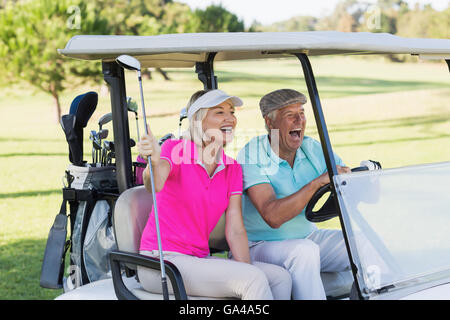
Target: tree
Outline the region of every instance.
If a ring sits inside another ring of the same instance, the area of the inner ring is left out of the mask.
[[[196,25],[193,26],[196,32],[244,32],[244,25],[243,21],[239,20],[236,15],[228,11],[220,5],[209,5],[205,10],[197,9],[195,10],[194,14],[196,17]]]
[[[97,83],[102,81],[101,63],[97,62],[88,62],[64,57],[57,52],[57,48],[64,48],[70,38],[79,34],[153,35],[184,32],[244,31],[244,24],[236,16],[220,6],[210,6],[204,10],[192,11],[187,5],[169,0],[94,0],[90,1],[80,0],[31,0],[27,1],[3,0],[0,10],[0,62],[3,66],[4,72],[11,81],[26,81],[36,88],[50,94],[54,98],[55,110],[55,118],[59,121],[61,116],[60,95],[64,89],[87,81]],[[159,70],[166,77],[165,71]]]
[[[397,23],[398,35],[406,37],[440,38],[446,39],[450,39],[450,6],[446,9],[440,12],[435,10],[429,6],[425,6],[422,11],[419,7],[399,15]]]
[[[338,3],[331,14],[319,20],[316,26],[316,30],[334,30],[346,32],[352,32],[357,31],[357,29],[364,13],[367,9],[369,4],[364,2],[359,2],[356,0],[343,0]]]
[[[174,33],[193,32],[195,27],[195,17],[188,5],[168,0],[94,0],[98,7],[103,18],[108,19],[110,26],[109,33],[117,35],[139,35],[141,36]],[[170,80],[168,74],[160,68],[154,69],[161,74],[165,80]],[[147,77],[151,79],[151,71],[148,69],[143,71],[143,76]]]
[[[93,3],[99,8],[101,16],[109,21],[110,29],[109,34],[122,35],[154,35],[172,33],[189,32],[193,32],[193,28],[192,21],[195,17],[187,5],[169,0],[94,0]]]
[[[54,98],[56,120],[59,121],[61,115],[60,94],[68,85],[73,86],[89,79],[97,83],[101,78],[101,67],[99,63],[88,63],[73,59],[65,58],[57,52],[58,47],[63,49],[68,39],[77,34],[92,34],[106,32],[108,22],[98,17],[98,10],[93,6],[84,2],[63,0],[58,1],[46,0],[41,0],[12,4],[7,4],[5,8],[0,11],[0,61],[6,73],[12,81],[25,81],[38,89],[50,94]]]
[[[259,27],[260,31],[277,32],[285,32],[306,31],[311,31],[315,30],[315,26],[319,20],[312,16],[296,16],[284,21],[273,23],[272,25],[265,27]]]

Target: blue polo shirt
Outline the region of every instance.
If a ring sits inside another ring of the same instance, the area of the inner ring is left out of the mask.
[[[326,165],[321,145],[319,142],[305,135],[301,146],[296,153],[293,169],[286,160],[281,159],[272,149],[267,134],[252,138],[239,152],[237,158],[243,169],[244,191],[255,185],[265,183],[271,184],[278,199],[286,197],[296,192],[311,181],[327,171]],[[305,238],[318,227],[307,220],[303,211],[297,216],[281,225],[281,227],[276,229],[270,227],[263,219],[252,203],[246,192],[243,193],[242,208],[244,223],[250,241],[277,241],[286,239]],[[336,164],[343,166],[342,160],[335,154]]]

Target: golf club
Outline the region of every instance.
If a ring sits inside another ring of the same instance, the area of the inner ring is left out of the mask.
[[[133,101],[131,97],[127,97],[127,109],[135,114],[136,125],[137,135],[138,142],[140,139],[139,129],[138,122],[138,112],[137,114],[138,107],[137,103],[134,101]]]
[[[92,151],[92,164],[95,166],[97,166],[98,158],[99,158],[98,153],[100,149],[101,151],[101,145],[99,141],[99,137],[98,133],[94,130],[92,130],[89,138],[92,142],[93,146]]]
[[[99,129],[99,131],[102,130],[102,126],[107,123],[109,123],[112,119],[112,113],[108,113],[106,114],[105,114],[101,117],[100,118],[98,121]]]
[[[103,144],[102,154],[102,158],[101,161],[104,166],[108,165],[108,162],[110,157],[110,153],[113,152],[114,152],[114,143],[111,141],[104,141]]]
[[[154,209],[156,230],[157,235],[158,247],[160,259],[161,271],[161,278],[162,288],[164,300],[169,300],[168,292],[166,275],[161,242],[161,237],[159,227],[159,222],[157,206],[154,179],[151,162],[151,158],[149,155],[148,160],[149,164],[150,162],[149,169]],[[148,135],[148,130],[146,118],[141,74],[141,66],[139,61],[135,58],[131,56],[126,55],[122,55],[116,58],[116,62],[123,68],[137,71],[140,90],[142,111],[145,131]]]
[[[110,151],[107,156],[107,163],[108,167],[110,165],[112,165],[112,159],[115,158],[115,152],[111,151]]]
[[[103,128],[102,130],[103,125],[104,125],[112,121],[112,113],[106,113],[108,114],[104,114],[98,121],[99,129],[99,138],[100,136],[99,143],[100,147],[101,145],[102,139],[106,139],[106,137],[108,135],[108,131],[106,128],[106,136],[103,138],[101,132],[103,132]],[[103,155],[103,151],[102,149],[100,156],[100,161],[102,167],[103,165],[103,161],[102,157]]]
[[[98,136],[100,140],[105,139],[107,138],[109,131],[108,129],[102,129],[98,131]]]
[[[188,109],[184,108],[180,111],[179,123],[178,138],[179,139],[181,139],[181,127],[183,119],[187,118],[187,110]]]
[[[108,136],[109,130],[107,129],[102,129],[100,130],[99,130],[98,134],[99,142],[98,140],[100,147],[102,144],[102,140],[107,138]],[[102,159],[102,155],[103,149],[100,152],[100,150],[98,151],[100,155],[99,156],[100,164],[103,165]]]
[[[89,138],[93,143],[92,152],[92,165],[94,165],[95,161],[95,152],[94,143],[96,132],[95,130],[91,130]]]
[[[106,166],[105,160],[106,160],[107,145],[108,141],[104,140],[106,141],[103,141],[103,146],[101,156],[101,162],[102,166]]]
[[[106,165],[112,165],[112,159],[115,158],[115,149],[114,142],[112,141],[110,141],[108,146],[109,152],[107,153],[107,157],[105,161],[106,163]]]
[[[168,133],[170,134],[167,134],[161,138],[160,139],[158,142],[160,146],[167,140],[172,139],[176,138],[175,137],[172,133]]]
[[[93,142],[93,145],[96,151],[95,158],[97,167],[99,163],[101,166],[100,161],[100,154],[101,150],[100,135],[99,137],[100,132],[97,132],[95,138]]]

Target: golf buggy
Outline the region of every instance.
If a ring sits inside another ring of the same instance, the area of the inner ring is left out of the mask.
[[[321,273],[327,297],[331,299],[347,298],[354,299],[450,299],[450,198],[445,186],[450,177],[450,162],[384,169],[377,162],[367,162],[347,174],[338,174],[318,89],[310,62],[309,56],[345,55],[407,54],[426,59],[444,59],[450,70],[450,40],[424,39],[409,39],[386,34],[326,32],[236,33],[173,34],[154,36],[74,36],[59,53],[67,57],[88,60],[101,60],[104,78],[110,89],[111,108],[115,153],[114,178],[117,183],[117,197],[112,204],[112,223],[116,246],[107,253],[111,276],[86,283],[62,294],[58,299],[210,299],[210,297],[187,297],[182,277],[176,266],[164,260],[139,255],[139,241],[154,200],[143,186],[137,186],[133,178],[133,170],[124,69],[137,71],[141,92],[142,118],[146,119],[140,72],[142,68],[152,67],[193,69],[206,90],[218,88],[220,81],[214,73],[214,62],[251,59],[258,60],[274,58],[295,57],[301,65],[331,183],[318,191],[307,206],[306,215],[311,222],[322,222],[338,216],[350,260],[351,272]],[[161,270],[163,295],[144,291],[136,277],[136,265]],[[222,218],[211,235],[210,244],[211,253],[228,251],[224,237],[224,219]],[[362,249],[367,242],[382,260],[381,264],[373,263],[371,254]],[[318,210],[316,203],[321,201],[323,195],[330,195]],[[166,274],[173,290],[167,291]]]

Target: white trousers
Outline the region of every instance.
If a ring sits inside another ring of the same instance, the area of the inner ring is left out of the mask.
[[[173,263],[181,273],[187,294],[191,296],[199,296],[221,298],[236,298],[244,300],[266,300],[279,299],[286,300],[290,299],[292,287],[291,288],[292,281],[288,272],[284,269],[275,265],[259,262],[255,262],[253,265],[213,256],[208,256],[203,258],[172,252],[164,252],[164,259]],[[143,287],[148,291],[157,293],[161,293],[161,273],[158,271],[138,266],[138,273],[139,279]],[[159,254],[157,250],[152,251],[141,251],[140,253],[146,255],[159,258]],[[170,294],[173,292],[169,279],[167,279]]]
[[[278,241],[266,241],[258,242],[250,247],[250,256],[253,261],[258,261],[277,265],[282,267],[290,273],[292,280],[292,298],[296,300],[319,300],[326,299],[324,287],[320,276],[320,272],[338,272],[350,269],[350,264],[342,232],[341,230],[319,229],[312,232],[306,239],[293,239]]]

